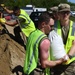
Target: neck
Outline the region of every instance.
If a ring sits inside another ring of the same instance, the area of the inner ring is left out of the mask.
[[[39,28],[39,30],[43,32],[44,34],[45,32],[43,28],[41,28],[43,29]]]
[[[69,25],[69,20],[64,20],[60,21],[61,26],[65,26]]]

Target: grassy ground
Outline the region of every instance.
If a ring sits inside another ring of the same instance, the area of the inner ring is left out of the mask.
[[[71,15],[70,19],[75,22],[75,17],[72,17]]]

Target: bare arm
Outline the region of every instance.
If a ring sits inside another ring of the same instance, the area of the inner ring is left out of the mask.
[[[75,40],[72,42],[72,46],[68,54],[72,56],[75,55]]]
[[[40,47],[40,62],[42,67],[44,68],[48,67],[52,67],[62,63],[64,61],[62,59],[54,61],[50,61],[48,60],[49,54],[50,45],[50,41],[47,39],[45,39],[41,42]]]
[[[2,4],[0,6],[3,7],[4,10],[9,13],[13,13],[13,10],[6,9],[8,8],[4,6],[6,5]]]
[[[14,13],[13,12],[13,10],[9,10],[7,7],[3,7],[6,12],[10,14]]]
[[[6,21],[5,24],[10,26],[14,26],[18,24],[18,22],[17,21],[11,22],[13,21],[10,22]]]
[[[8,22],[4,23],[10,26],[14,26],[18,24],[18,21],[21,23],[25,22],[26,20],[22,18],[17,18],[19,19],[13,22],[12,21],[10,22],[6,21]]]

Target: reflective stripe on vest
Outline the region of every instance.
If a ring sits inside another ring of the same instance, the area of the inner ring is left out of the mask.
[[[75,36],[75,23],[73,21],[72,31],[71,36]]]
[[[68,53],[72,45],[72,41],[75,40],[75,36],[74,38],[75,32],[75,23],[72,21],[70,21],[70,27],[67,40],[66,45],[64,45],[65,49],[66,49],[66,53]],[[55,31],[60,35],[62,35],[61,31],[60,22],[58,20],[58,23],[55,27]],[[70,64],[71,62],[75,61],[75,57],[73,57],[73,58],[69,60],[67,64]]]
[[[61,29],[59,21],[58,22],[58,23],[54,25],[55,30],[59,35],[63,34],[61,32]],[[72,37],[73,36],[75,35],[75,23],[71,21],[70,26],[71,24],[70,29],[73,31],[70,33]]]
[[[29,23],[25,23],[25,25],[22,25],[25,27],[29,25],[31,21],[31,20],[28,19],[25,15],[21,14],[19,15],[22,16],[26,18],[28,22]]]
[[[58,19],[57,23],[54,24],[54,28],[57,33],[62,36],[60,23]]]
[[[43,34],[39,36],[34,45],[33,52],[29,62],[30,62],[29,66],[28,67],[28,72],[27,70],[28,74],[32,63],[32,60],[34,56],[34,51],[36,48],[36,42],[37,44],[40,39],[40,37],[41,37],[45,34]]]

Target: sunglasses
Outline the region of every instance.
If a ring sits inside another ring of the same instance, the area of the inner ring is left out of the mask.
[[[67,14],[67,15],[71,13],[68,11],[64,11],[60,13],[63,14]]]
[[[51,29],[54,29],[54,25],[50,25]]]

